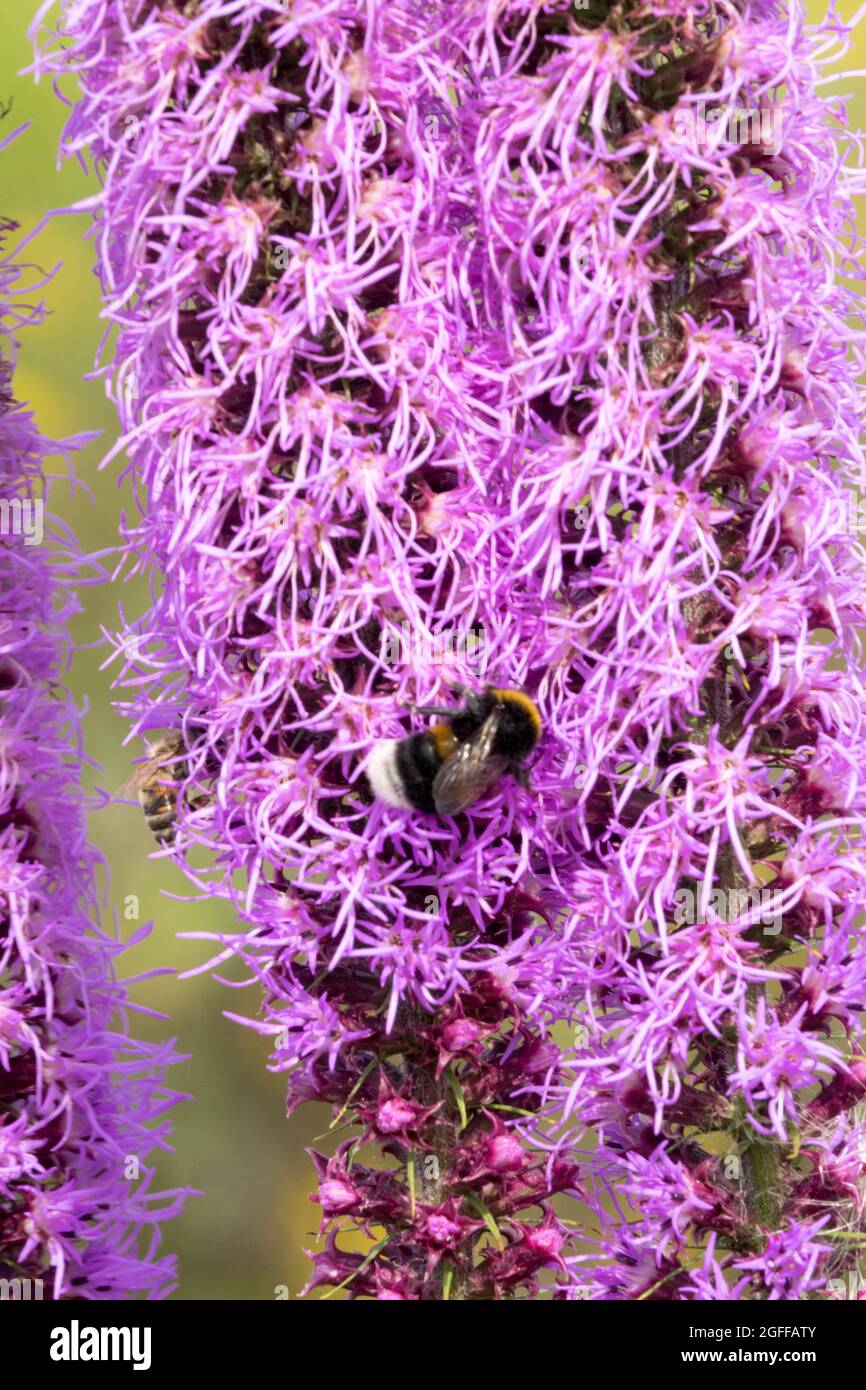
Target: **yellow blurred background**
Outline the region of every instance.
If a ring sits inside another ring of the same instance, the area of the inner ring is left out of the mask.
[[[173,1070],[172,1084],[193,1097],[175,1109],[175,1152],[158,1160],[160,1187],[192,1186],[204,1194],[189,1200],[184,1215],[166,1226],[165,1245],[179,1258],[179,1299],[271,1299],[282,1285],[294,1299],[309,1270],[301,1246],[313,1246],[319,1210],[308,1201],[313,1169],[304,1150],[330,1121],[325,1107],[308,1107],[289,1121],[285,1116],[285,1078],[266,1072],[269,1041],[223,1017],[223,1009],[255,1014],[257,990],[229,991],[205,974],[183,982],[167,974],[134,986],[133,999],[170,1016],[167,1022],[133,1017],[133,1030],[145,1037],[177,1037],[179,1050],[191,1058]],[[98,498],[93,505],[80,489],[56,486],[51,507],[70,523],[85,551],[97,551],[116,544],[120,510],[131,506],[128,489],[117,488],[118,462],[97,475],[97,464],[116,434],[116,416],[100,382],[82,380],[92,367],[103,327],[87,214],[52,219],[26,255],[44,269],[63,263],[40,296],[51,311],[45,323],[23,334],[14,388],[17,399],[32,403],[41,432],[55,438],[100,428],[104,436],[77,455],[76,471]],[[57,170],[56,151],[65,113],[48,84],[20,74],[32,58],[26,34],[38,0],[3,0],[0,16],[0,103],[14,102],[0,130],[3,136],[26,119],[31,128],[2,155],[2,215],[12,217],[27,232],[48,209],[65,207],[95,191],[95,177],[68,163]],[[206,959],[207,943],[176,940],[177,931],[234,931],[234,917],[223,904],[172,901],[162,890],[185,896],[189,885],[167,861],[148,862],[152,845],[138,809],[117,807],[91,815],[91,836],[111,866],[108,912],[117,911],[125,936],[140,924],[123,919],[124,901],[132,894],[140,900],[140,921],[154,919],[154,933],[122,960],[125,975],[169,965],[180,972]],[[77,652],[69,681],[77,699],[90,707],[84,723],[88,754],[101,766],[87,773],[87,786],[116,789],[129,774],[132,754],[121,748],[125,725],[111,710],[110,671],[99,670],[109,652],[91,647]],[[118,599],[132,615],[147,604],[145,585],[133,581],[121,589],[104,586],[81,590],[84,612],[74,623],[73,638],[84,646],[95,642],[102,626],[115,628]],[[866,126],[865,80],[858,76],[831,90],[858,93],[849,110],[854,125]],[[866,65],[866,24],[844,68]]]

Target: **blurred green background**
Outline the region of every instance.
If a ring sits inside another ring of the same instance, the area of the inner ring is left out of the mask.
[[[290,1121],[285,1118],[285,1078],[267,1073],[268,1040],[223,1018],[223,1009],[255,1014],[257,990],[229,991],[205,974],[184,982],[165,974],[133,987],[134,999],[169,1016],[168,1022],[134,1017],[133,1028],[141,1037],[177,1037],[179,1049],[191,1059],[173,1070],[173,1085],[194,1097],[175,1110],[175,1152],[159,1159],[160,1186],[193,1186],[205,1195],[189,1200],[184,1216],[166,1226],[166,1246],[179,1257],[179,1299],[272,1299],[277,1286],[286,1286],[294,1299],[309,1269],[301,1246],[312,1247],[319,1209],[308,1202],[313,1170],[303,1150],[329,1123],[325,1107],[307,1107]],[[97,496],[93,505],[81,489],[56,486],[51,507],[69,521],[86,552],[116,544],[120,510],[131,506],[128,490],[117,487],[118,462],[98,476],[97,463],[115,436],[117,419],[101,382],[82,380],[92,367],[103,327],[87,214],[51,219],[26,256],[44,269],[63,263],[41,296],[51,312],[44,324],[23,334],[15,383],[16,398],[32,403],[41,432],[55,438],[100,428],[104,437],[78,454],[77,473]],[[38,0],[3,0],[0,16],[0,102],[14,101],[1,133],[27,120],[31,128],[2,155],[3,197],[0,211],[29,231],[47,209],[65,207],[95,191],[94,176],[67,162],[58,172],[56,152],[65,111],[48,84],[20,74],[32,59],[26,34]],[[123,920],[123,903],[130,894],[139,897],[140,921],[154,919],[154,933],[123,959],[126,975],[168,965],[182,971],[206,959],[207,943],[176,940],[177,931],[234,931],[234,917],[223,904],[172,901],[162,890],[184,896],[188,883],[167,861],[148,862],[152,843],[136,808],[117,807],[91,816],[91,835],[111,866],[108,912],[116,909],[125,935],[138,924]],[[111,709],[110,672],[99,669],[108,652],[92,647],[78,651],[69,680],[77,698],[89,705],[85,726],[88,753],[101,767],[88,773],[87,785],[116,789],[129,774],[132,754],[120,747],[126,728]],[[83,646],[96,642],[102,625],[114,629],[119,598],[130,615],[144,608],[148,595],[140,582],[115,589],[105,586],[81,590],[84,611],[74,624],[73,637]],[[831,89],[858,94],[849,109],[854,126],[866,125],[866,85],[860,76]],[[865,27],[843,68],[856,68],[866,60]]]

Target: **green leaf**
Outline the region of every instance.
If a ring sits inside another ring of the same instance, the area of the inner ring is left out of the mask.
[[[457,1133],[461,1133],[466,1128],[468,1121],[465,1097],[459,1081],[449,1065],[444,1071],[443,1075],[452,1091],[460,1118],[460,1123]]]
[[[644,1301],[657,1289],[678,1275],[692,1270],[701,1264],[705,1252],[701,1247],[701,1254],[696,1258],[681,1264],[660,1279],[648,1289],[638,1296],[637,1301]]]
[[[356,1140],[349,1151],[346,1160],[346,1166],[347,1172],[351,1172],[360,1147],[360,1143]]]
[[[388,1233],[373,1246],[359,1265],[346,1279],[323,1295],[322,1301],[326,1300],[350,1284],[376,1257],[391,1239],[391,1233]]]
[[[479,1198],[473,1194],[467,1194],[464,1200],[468,1202],[478,1213],[482,1218],[484,1223],[497,1245],[500,1251],[505,1249],[506,1242],[489,1207]]]
[[[329,1126],[329,1131],[334,1129],[339,1123],[365,1079],[378,1064],[379,1060],[376,1056],[363,1071],[354,1085],[341,1109]]]
[[[416,1213],[416,1193],[415,1172],[414,1157],[410,1157],[407,1166],[408,1185],[410,1196],[410,1211],[413,1221]]]

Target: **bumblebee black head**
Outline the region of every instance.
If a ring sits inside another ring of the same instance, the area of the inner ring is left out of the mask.
[[[538,741],[542,726],[541,716],[534,702],[523,691],[507,688],[487,687],[481,699],[489,702],[488,711],[497,708],[498,718],[494,752],[509,759],[520,760],[528,756]]]

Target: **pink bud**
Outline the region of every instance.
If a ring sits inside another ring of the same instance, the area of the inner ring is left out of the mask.
[[[553,1227],[530,1229],[525,1240],[526,1247],[534,1253],[543,1257],[553,1257],[558,1256],[564,1242],[563,1236]]]
[[[495,1136],[488,1145],[486,1159],[488,1167],[496,1172],[502,1173],[512,1171],[518,1171],[526,1165],[526,1156],[520,1142],[512,1135],[508,1133],[502,1133]]]
[[[359,1204],[360,1194],[351,1184],[337,1179],[330,1179],[322,1182],[318,1187],[317,1199],[322,1205],[323,1211],[331,1213],[347,1212],[353,1209]]]
[[[428,1234],[435,1245],[443,1247],[454,1244],[461,1235],[461,1227],[459,1222],[450,1219],[442,1214],[434,1213],[427,1218],[426,1229]]]
[[[458,1019],[448,1024],[443,1028],[442,1039],[445,1048],[450,1052],[459,1052],[471,1046],[478,1038],[480,1034],[480,1030],[476,1024],[466,1019]]]
[[[376,1127],[379,1132],[385,1134],[397,1133],[412,1125],[415,1120],[415,1112],[412,1106],[398,1097],[396,1097],[383,1103],[378,1109],[376,1119]]]

